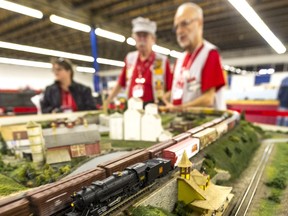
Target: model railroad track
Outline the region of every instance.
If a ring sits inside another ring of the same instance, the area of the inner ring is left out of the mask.
[[[246,216],[253,199],[256,192],[263,173],[270,155],[272,151],[274,145],[273,143],[269,143],[265,149],[261,159],[257,168],[251,179],[250,183],[247,188],[244,194],[243,195],[234,206],[230,213],[229,213],[225,215],[242,216]]]

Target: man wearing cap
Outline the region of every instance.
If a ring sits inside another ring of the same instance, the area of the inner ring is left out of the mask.
[[[128,53],[125,59],[125,65],[120,75],[117,83],[106,101],[106,105],[110,103],[116,95],[120,92],[121,88],[126,88],[127,96],[128,98],[133,97],[141,98],[144,102],[144,106],[148,103],[158,103],[164,95],[165,91],[170,91],[172,85],[173,75],[170,70],[169,62],[166,56],[161,55],[152,51],[152,47],[155,43],[156,37],[156,23],[145,18],[139,17],[132,20],[132,37],[135,38],[137,51]]]
[[[226,105],[223,96],[223,92],[225,84],[225,80],[220,60],[220,57],[216,47],[203,39],[203,11],[199,6],[193,3],[184,3],[178,7],[177,11],[174,18],[174,30],[175,28],[178,43],[185,51],[177,60],[174,71],[174,75],[171,95],[171,103],[167,107],[173,110],[181,110],[185,108],[197,106],[204,107],[213,107],[222,110],[226,109]]]

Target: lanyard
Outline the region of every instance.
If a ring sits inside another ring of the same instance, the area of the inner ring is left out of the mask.
[[[202,43],[202,45],[196,48],[189,59],[185,67],[184,68],[182,64],[181,76],[183,72],[183,71],[188,70],[189,70],[196,57],[200,51],[203,47],[204,46]]]
[[[72,107],[72,96],[70,92],[68,92],[68,93],[63,90],[62,91],[62,98],[66,99],[68,100],[64,100],[64,104],[63,105],[68,107]],[[65,97],[66,96],[68,97]]]
[[[145,63],[140,65],[140,54],[138,57],[137,61],[137,65],[136,69],[137,69],[138,78],[142,78],[145,71],[146,71],[150,68],[153,63],[155,59],[155,54],[156,53],[152,52],[149,57],[147,61],[143,62]]]

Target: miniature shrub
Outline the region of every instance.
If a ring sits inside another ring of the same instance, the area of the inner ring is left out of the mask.
[[[134,208],[131,213],[132,216],[172,216],[174,215],[165,210],[151,206],[140,206],[135,208]]]
[[[233,154],[232,153],[228,147],[226,147],[225,150],[226,155],[231,158]]]
[[[178,216],[188,216],[190,212],[188,212],[188,208],[187,208],[185,203],[182,201],[178,201],[175,205],[175,207],[173,211],[173,213],[177,215]]]
[[[211,160],[215,165],[216,161],[215,158],[210,154],[206,154],[205,157],[205,158]]]
[[[240,154],[242,151],[240,148],[236,147],[235,146],[234,151],[238,154]]]
[[[204,166],[208,168],[214,168],[215,167],[215,163],[211,160],[207,159],[205,159],[202,164]]]
[[[234,135],[230,135],[232,136],[229,136],[229,138],[232,142],[239,143],[240,142],[240,138]]]
[[[276,203],[281,203],[281,201],[279,197],[279,194],[275,193],[272,193],[268,198],[268,200],[272,201]]]
[[[285,189],[287,185],[286,182],[286,178],[282,176],[280,176],[275,178],[271,181],[266,183],[267,186],[283,190]]]
[[[71,169],[72,168],[68,165],[64,166],[63,166],[59,168],[59,172],[61,175],[65,175],[69,173],[70,173]]]
[[[29,180],[32,180],[36,175],[36,170],[34,166],[29,163],[24,165],[23,165],[18,168],[14,173],[12,176],[14,179],[24,184]]]

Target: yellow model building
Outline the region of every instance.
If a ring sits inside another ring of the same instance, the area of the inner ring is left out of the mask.
[[[218,186],[213,184],[210,180],[210,175],[201,174],[198,170],[195,169],[191,171],[192,164],[189,160],[185,151],[178,165],[180,171],[180,175],[178,178],[178,201],[183,201],[187,205],[193,210],[193,215],[201,215],[218,216],[223,215],[224,212],[234,195],[231,193],[232,187]]]

